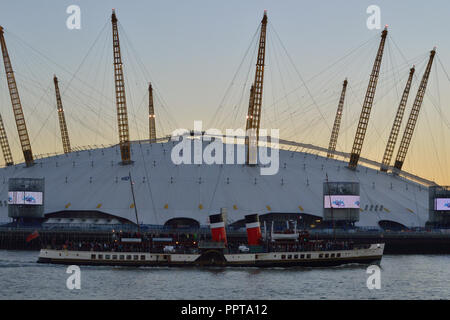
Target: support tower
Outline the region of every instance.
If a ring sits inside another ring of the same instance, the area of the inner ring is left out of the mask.
[[[155,115],[153,97],[153,91],[151,83],[149,83],[149,89],[148,87],[149,95],[149,142],[151,143],[155,143],[156,141],[156,132]]]
[[[333,158],[337,143],[338,136],[342,117],[344,103],[347,86],[348,82],[346,78],[343,83],[343,86],[338,106],[332,131],[327,155],[328,158]]]
[[[121,154],[122,164],[126,165],[131,163],[130,141],[129,136],[129,130],[126,100],[124,78],[119,39],[118,28],[118,21],[114,10],[113,8],[111,19],[112,23],[113,45],[114,64],[115,86],[117,113],[119,136],[119,142]]]
[[[432,48],[434,49],[430,53],[430,57],[420,84],[417,93],[411,112],[409,116],[401,142],[399,148],[394,166],[394,172],[400,171],[402,168],[412,137],[418,117],[425,93],[432,65],[436,51],[436,48]]]
[[[62,141],[64,153],[70,153],[71,151],[69,136],[65,119],[64,111],[61,98],[58,82],[56,75],[55,75],[53,80],[54,80],[56,98],[58,115],[60,127]]]
[[[374,63],[368,86],[363,104],[355,138],[350,157],[349,168],[354,170],[357,166],[361,152],[370,116],[370,114],[374,98],[379,75],[385,43],[387,34],[388,34],[387,27],[382,31],[380,44],[377,53]]]
[[[253,92],[251,92],[250,97],[249,109],[247,117],[247,133],[250,137],[246,139],[247,143],[247,164],[256,164],[257,160],[257,154],[258,140],[260,125],[261,110],[262,104],[263,91],[264,69],[265,60],[266,38],[267,22],[268,20],[267,15],[267,11],[264,11],[264,15],[261,24],[258,54],[254,82],[252,86]]]
[[[14,164],[7,136],[3,121],[1,115],[0,116],[0,143],[2,150],[6,166],[10,166]]]
[[[409,76],[403,93],[391,131],[381,164],[380,171],[387,172],[393,154],[397,139],[400,129],[403,117],[409,94],[412,80],[415,70],[414,65],[410,70]]]
[[[0,42],[2,51],[5,70],[12,106],[21,145],[26,165],[28,167],[33,165],[34,161],[29,137],[23,112],[23,110],[18,91],[13,69],[12,66],[4,37],[4,32],[2,27],[0,25]]]

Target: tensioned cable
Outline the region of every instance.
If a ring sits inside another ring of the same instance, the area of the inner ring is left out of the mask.
[[[232,79],[230,83],[225,92],[224,96],[223,96],[221,101],[216,109],[215,113],[214,113],[212,118],[211,123],[214,126],[207,126],[210,127],[214,127],[215,123],[216,123],[215,120],[219,111],[223,108],[224,108],[224,103],[228,95],[231,88],[234,84],[241,68],[255,40],[260,29],[261,25],[259,25],[253,36],[247,49],[246,50],[244,55]]]
[[[363,47],[372,41],[373,39],[378,38],[378,34],[376,37],[373,37],[366,41],[360,45],[352,49],[347,53],[343,56],[335,61],[318,73],[313,76],[306,81],[309,82],[313,80],[322,74],[330,69],[335,65],[336,65],[343,60],[359,49]],[[290,92],[288,94],[290,95],[291,93],[304,87],[306,82],[302,81],[302,85],[294,89]],[[273,27],[270,21],[269,22],[269,23],[277,36],[278,40],[280,38]],[[284,99],[284,97],[281,97],[276,103],[280,100]],[[295,67],[295,64],[292,65]]]
[[[170,112],[168,105],[162,95],[161,91],[156,82],[152,81],[152,79],[146,65],[143,62],[134,46],[129,37],[126,31],[123,27],[119,21],[118,24],[124,37],[123,37],[127,44],[130,48],[132,54],[133,54],[136,61],[139,66],[143,76],[146,78],[146,82],[151,81],[154,89],[154,95],[158,96],[160,100],[160,107],[165,111],[168,118],[169,124],[172,120],[172,124],[175,128],[179,127],[177,122]]]
[[[247,71],[245,81],[243,82],[242,89],[240,95],[239,101],[236,104],[233,110],[234,118],[233,116],[232,124],[236,124],[238,114],[241,114],[243,106],[245,111],[245,107],[244,98],[246,94],[249,90],[248,89],[247,84],[252,82],[251,75],[252,66],[253,66],[252,62],[250,61]],[[258,45],[256,41],[255,42],[254,48],[252,56],[256,56],[257,48],[258,50]],[[241,125],[237,124],[237,127],[241,127],[244,122],[244,120]],[[220,123],[215,123],[216,126]],[[221,122],[223,121],[218,121]]]
[[[448,128],[450,129],[450,124],[449,120],[446,119],[440,108],[441,107],[436,106],[428,92],[425,92],[425,94],[430,100],[430,101],[432,104],[436,109],[441,117],[441,120],[443,120]],[[444,67],[441,61],[440,62],[439,54],[436,54],[437,59],[440,63],[446,75],[448,80],[450,81],[450,77],[449,77],[447,72],[446,72]],[[405,56],[403,54],[400,49],[396,44],[396,43],[391,36],[391,39],[397,48],[404,59],[405,60],[406,60]],[[417,81],[418,77],[417,74],[414,75]]]

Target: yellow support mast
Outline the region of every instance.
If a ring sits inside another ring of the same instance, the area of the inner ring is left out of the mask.
[[[0,116],[0,143],[3,154],[5,161],[6,166],[9,166],[14,164],[9,144],[6,132],[3,121],[1,115]]]
[[[54,80],[55,91],[57,104],[57,108],[60,127],[62,141],[64,153],[70,153],[71,151],[69,136],[66,123],[64,111],[61,98],[58,82],[58,79],[55,74],[53,81]]]
[[[409,76],[397,111],[388,141],[382,161],[381,165],[380,170],[386,173],[389,167],[394,150],[400,129],[405,109],[407,102],[412,80],[415,70],[414,65],[410,70]]]
[[[247,126],[246,124],[247,134],[252,135],[246,140],[247,148],[247,164],[256,164],[257,160],[257,155],[258,141],[260,125],[263,90],[264,70],[265,60],[266,36],[267,24],[268,20],[266,11],[264,11],[264,15],[261,24],[261,28],[259,42],[259,47],[254,81],[250,95],[249,111],[247,115]]]
[[[373,102],[376,90],[383,55],[385,44],[386,38],[388,33],[387,27],[382,31],[380,44],[377,53],[374,63],[368,86],[363,104],[361,113],[351,153],[348,168],[355,170],[357,166],[360,156],[365,136],[367,129]]]
[[[337,111],[336,114],[334,123],[331,135],[329,145],[327,156],[329,158],[333,158],[337,143],[338,136],[343,112],[344,103],[348,81],[345,79],[343,83],[343,85]]]
[[[111,19],[112,24],[113,44],[114,65],[115,85],[116,101],[119,137],[119,142],[121,154],[122,164],[126,165],[131,163],[131,156],[130,145],[129,130],[126,100],[124,78],[119,38],[118,27],[118,21],[114,10],[113,8]]]
[[[149,83],[149,89],[148,87],[149,95],[149,142],[151,143],[155,143],[156,141],[156,133],[155,114],[153,96],[153,91],[151,83]]]
[[[0,25],[0,43],[3,56],[4,65],[6,74],[9,92],[16,124],[21,145],[24,157],[25,162],[27,167],[34,165],[34,160],[32,152],[31,145],[25,120],[23,110],[18,91],[13,69],[12,66],[4,37],[4,29]]]
[[[394,166],[394,172],[401,171],[412,137],[418,117],[425,93],[432,65],[436,51],[435,47],[430,53],[429,60],[425,71],[418,89],[416,97],[407,123],[405,129],[399,148]]]

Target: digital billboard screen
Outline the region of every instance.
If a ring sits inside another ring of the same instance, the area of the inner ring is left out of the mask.
[[[434,210],[441,211],[450,211],[450,198],[435,198],[435,206]]]
[[[43,203],[43,193],[41,192],[19,191],[10,191],[12,192],[8,192],[8,204],[11,205],[42,205]]]
[[[359,209],[360,207],[360,196],[352,195],[333,195],[329,196],[324,196],[324,208],[328,209],[332,208],[341,209]]]

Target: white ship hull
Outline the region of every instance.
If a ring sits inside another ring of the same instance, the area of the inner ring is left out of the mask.
[[[351,263],[370,264],[380,263],[384,249],[384,244],[372,244],[364,247],[347,250],[313,251],[285,252],[244,253],[236,254],[222,254],[216,250],[208,250],[199,254],[154,253],[140,252],[112,252],[90,251],[75,251],[61,250],[41,249],[39,256],[38,262],[42,263],[65,264],[88,265],[109,265],[132,266],[221,266],[225,267],[229,266],[244,267],[292,267],[296,266],[311,267],[317,267],[334,266]]]

